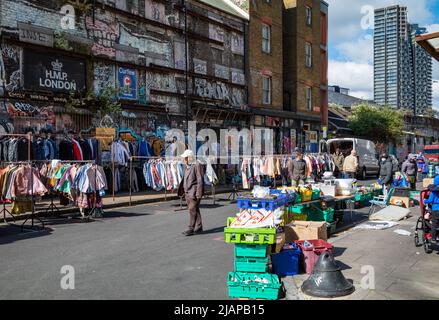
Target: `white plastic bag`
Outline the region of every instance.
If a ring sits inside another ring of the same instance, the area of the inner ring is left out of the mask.
[[[270,188],[268,187],[255,186],[252,192],[253,193],[253,197],[258,199],[262,199],[267,198],[270,194]]]

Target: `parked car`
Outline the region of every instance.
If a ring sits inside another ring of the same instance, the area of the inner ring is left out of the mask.
[[[334,154],[337,148],[340,148],[345,154],[345,156],[348,156],[351,150],[355,150],[357,153],[359,164],[359,169],[357,175],[360,179],[365,180],[369,176],[377,177],[379,173],[379,162],[375,144],[371,141],[362,139],[352,138],[338,138],[332,139],[326,141],[322,140],[320,144],[320,152]]]

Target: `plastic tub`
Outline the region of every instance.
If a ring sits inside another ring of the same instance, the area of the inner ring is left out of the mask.
[[[234,298],[264,299],[269,300],[277,300],[280,292],[281,284],[277,275],[269,274],[261,274],[247,273],[233,272],[228,274],[228,281],[229,297]]]
[[[311,274],[314,268],[314,267],[318,260],[320,255],[325,252],[332,253],[333,245],[330,244],[323,240],[319,239],[320,240],[309,240],[307,241],[313,245],[310,247],[304,247],[304,240],[296,241],[295,242],[301,250],[302,252],[301,264],[304,270],[307,274]]]
[[[293,276],[299,274],[299,260],[301,253],[301,251],[297,245],[293,243],[285,244],[281,252],[277,254],[271,255],[272,263],[273,273],[279,276]]]
[[[267,257],[267,251],[268,245],[243,244],[235,244],[235,257],[256,258],[263,258]]]
[[[265,273],[267,272],[268,260],[268,256],[264,258],[247,258],[235,257],[235,272],[246,272],[261,273]]]

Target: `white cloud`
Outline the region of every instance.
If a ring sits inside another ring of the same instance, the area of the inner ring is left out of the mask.
[[[359,1],[337,0],[327,0],[329,4],[329,37],[330,43],[336,45],[342,42],[352,41],[368,31],[361,28],[366,14],[364,10],[362,14],[362,8],[370,7],[376,9],[398,4],[407,6],[408,10],[409,22],[423,25],[431,24],[434,17],[428,6],[429,0],[377,0]],[[373,28],[373,11],[371,17],[371,31]]]
[[[370,34],[351,42],[343,42],[336,46],[340,54],[344,56],[348,61],[354,61],[360,63],[373,63],[373,38]]]
[[[350,94],[356,97],[366,99],[373,99],[373,66],[366,63],[344,62],[332,60],[329,63],[328,77],[329,77],[329,85],[338,85],[352,90]]]
[[[432,25],[428,25],[426,26],[427,30],[428,33],[439,32],[439,24],[430,24]]]

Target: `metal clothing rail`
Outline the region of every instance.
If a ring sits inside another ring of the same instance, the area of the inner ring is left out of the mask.
[[[31,216],[26,218],[22,224],[21,227],[22,230],[25,229],[25,225],[27,221],[31,220],[31,225],[30,229],[33,229],[35,225],[35,220],[37,220],[41,223],[43,230],[44,228],[44,221],[41,220],[35,212],[34,193],[33,195],[34,186],[33,188],[34,183],[33,174],[34,176],[33,170],[32,161],[7,161],[9,162],[4,162],[4,163],[16,165],[24,165],[29,166],[31,171],[30,173],[31,177],[30,181],[31,195],[30,193],[31,199]],[[5,209],[13,218],[15,223],[15,218],[6,208],[4,202],[4,211]],[[29,190],[29,185],[28,183],[27,190]],[[7,214],[5,213],[7,212],[3,211],[4,215]]]
[[[142,159],[149,160],[154,160],[152,157],[136,156],[130,156],[129,159],[129,177],[130,181],[129,186],[129,206],[132,206],[132,181],[133,175],[132,177],[133,169],[133,159],[137,159],[142,160]],[[165,201],[167,201],[167,189],[165,186],[164,190],[165,194]],[[156,161],[162,158],[155,158]]]

